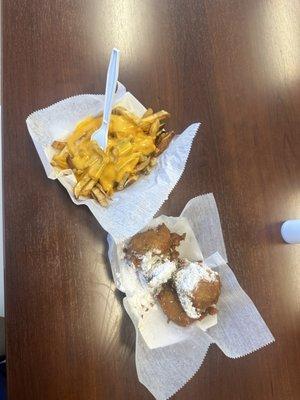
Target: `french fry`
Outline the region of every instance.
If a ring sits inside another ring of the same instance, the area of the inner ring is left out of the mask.
[[[129,173],[125,173],[122,179],[118,184],[117,186],[117,190],[120,191],[124,189],[124,186],[130,175]]]
[[[137,125],[139,124],[141,119],[131,112],[123,107],[118,106],[120,107],[114,107],[114,112],[115,114],[124,116],[125,118],[131,122],[132,122]]]
[[[86,184],[90,181],[90,178],[88,174],[85,174],[77,183],[74,188],[74,197],[78,199],[80,195],[82,190]]]
[[[154,137],[156,137],[156,136],[159,131],[160,127],[160,123],[159,119],[158,119],[154,121],[150,126],[149,134]]]
[[[104,207],[107,207],[109,203],[107,197],[103,194],[99,188],[100,187],[95,186],[94,188],[93,186],[92,192],[91,190],[92,195],[96,201],[98,201],[99,204]]]
[[[59,169],[64,170],[68,169],[68,165],[65,161],[61,160],[56,160],[52,159],[51,161],[51,165],[54,167],[59,168]]]
[[[65,145],[66,147],[66,142],[60,141],[54,141],[51,146],[55,149],[57,150],[61,150],[64,149]]]
[[[157,144],[157,148],[155,153],[156,155],[157,156],[161,154],[162,152],[166,150],[175,134],[174,131],[169,131],[171,132],[166,132],[162,139],[158,138],[160,139]]]
[[[152,114],[145,118],[142,118],[138,124],[138,126],[145,130],[149,129],[149,127],[154,121],[158,119],[160,121],[169,117],[170,115],[169,113],[163,110],[159,111],[159,112]]]
[[[107,199],[110,199],[110,197],[105,191],[100,183],[101,182],[97,182],[96,187],[97,185],[97,187],[101,192]]]
[[[153,114],[153,109],[152,108],[148,108],[144,114],[143,114],[142,118],[145,118]]]
[[[89,197],[89,196],[91,192],[91,191],[96,184],[97,182],[95,180],[91,179],[90,180],[83,188],[80,194],[83,196],[88,197]]]
[[[110,152],[110,156],[109,154],[110,160],[112,162],[117,162],[119,157],[119,149],[117,147],[113,147]]]
[[[152,169],[152,168],[150,165],[146,167],[142,172],[142,174],[147,175],[149,175]]]
[[[128,178],[124,185],[124,189],[125,188],[131,185],[138,180],[138,175],[132,175],[132,176]]]
[[[136,172],[140,172],[144,170],[150,163],[150,157],[146,157],[146,159],[142,162],[136,165],[135,170]]]
[[[66,159],[67,163],[70,168],[71,169],[75,169],[75,167],[72,161],[72,159],[70,155],[68,155]]]
[[[54,158],[53,158],[51,162],[51,165],[60,169],[63,170],[69,169],[69,167],[67,163],[66,159],[56,158],[58,159]]]
[[[152,157],[150,160],[150,167],[154,167],[157,163],[157,158],[156,157]]]
[[[67,162],[67,158],[69,154],[67,146],[65,146],[59,153],[53,156],[51,163],[53,166],[58,167],[61,169],[68,169],[69,167]]]

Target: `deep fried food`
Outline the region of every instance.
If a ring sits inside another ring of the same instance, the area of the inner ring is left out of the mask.
[[[197,288],[193,291],[192,296],[192,302],[195,308],[200,311],[203,312],[208,308],[217,303],[219,298],[221,289],[220,280],[219,276],[216,276],[216,278],[213,282],[201,281],[198,284]]]
[[[171,132],[163,132],[158,138],[156,144],[157,148],[156,150],[156,154],[157,156],[161,154],[169,145],[175,134],[174,131],[169,131]]]
[[[166,315],[169,321],[171,321],[181,326],[187,326],[194,322],[194,319],[189,318],[182,306],[175,290],[170,284],[165,284],[160,292],[157,297],[157,299],[163,311]]]
[[[52,147],[57,150],[61,150],[65,147],[66,143],[66,142],[59,141],[55,141],[52,143]]]
[[[165,224],[161,224],[156,228],[148,230],[144,232],[139,233],[132,237],[128,245],[126,250],[126,254],[127,258],[134,262],[135,266],[139,266],[141,257],[150,251],[155,254],[164,256],[169,258],[172,260],[177,258],[178,254],[176,248],[185,237],[185,234],[179,235],[175,233],[171,233]]]
[[[217,308],[213,306],[207,307],[205,311],[196,319],[190,318],[186,313],[182,306],[175,289],[171,283],[166,283],[163,287],[157,296],[157,299],[163,311],[169,320],[180,326],[188,326],[197,320],[199,321],[203,319],[208,315],[213,315],[217,313]]]
[[[219,275],[215,272],[201,263],[195,263],[186,261],[186,265],[176,271],[174,278],[174,284],[182,307],[190,318],[198,319],[207,309],[217,303],[220,293],[221,288]]]
[[[53,141],[52,146],[57,152],[52,159],[51,164],[61,170],[72,169],[77,181],[74,187],[74,194],[77,199],[81,196],[95,199],[103,206],[107,206],[109,197],[116,191],[123,190],[138,180],[141,175],[149,174],[156,163],[156,159],[168,146],[173,137],[173,133],[167,133],[162,127],[162,121],[169,117],[169,113],[163,110],[155,113],[149,108],[141,118],[123,107],[117,106],[112,111],[108,135],[108,145],[105,150],[101,149],[95,141],[91,140],[92,134],[101,126],[102,114],[95,117],[88,117],[79,123],[66,141]],[[97,183],[101,185],[106,201],[95,187]]]
[[[196,262],[191,262],[184,258],[180,258],[177,249],[181,242],[185,238],[186,234],[180,235],[170,231],[164,223],[155,228],[136,234],[129,242],[124,250],[127,261],[136,268],[138,274],[141,274],[146,281],[149,289],[154,297],[159,303],[163,311],[167,316],[169,321],[181,326],[187,326],[196,321],[202,320],[208,314],[212,315],[217,313],[216,304],[220,294],[221,286],[219,274],[208,267],[204,265],[202,261]]]
[[[147,230],[147,231],[139,233],[132,237],[128,245],[128,254],[134,253],[138,255],[143,255],[149,251],[155,251],[156,253],[160,253],[167,254],[169,250],[170,246],[170,232],[166,225],[162,224],[156,228]]]
[[[167,112],[163,110],[160,111],[156,113],[152,114],[151,114],[141,119],[138,124],[142,129],[147,131],[156,120],[158,120],[160,121],[170,117],[170,114]]]

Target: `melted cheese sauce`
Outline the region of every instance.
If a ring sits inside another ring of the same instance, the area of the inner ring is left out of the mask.
[[[148,156],[154,152],[156,148],[153,137],[146,133],[134,123],[119,115],[111,115],[109,130],[108,145],[105,151],[100,148],[95,141],[90,140],[92,135],[101,125],[102,117],[88,117],[79,123],[67,141],[67,147],[71,157],[71,161],[75,169],[82,171],[87,170],[91,178],[100,182],[103,188],[108,194],[112,194],[116,185],[124,178],[125,174],[131,175],[135,174],[135,168],[142,158],[142,156]],[[77,179],[80,180],[80,173],[77,173]]]

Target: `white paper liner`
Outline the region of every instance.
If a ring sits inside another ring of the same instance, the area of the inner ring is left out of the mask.
[[[133,235],[144,227],[152,218],[167,198],[180,178],[184,170],[193,140],[200,125],[199,123],[192,124],[183,132],[174,138],[167,150],[158,158],[158,164],[149,175],[141,178],[133,185],[120,192],[114,193],[113,200],[107,208],[101,207],[95,200],[81,198],[76,200],[73,194],[73,187],[75,183],[75,177],[71,170],[59,172],[51,166],[50,162],[54,153],[51,144],[54,140],[66,138],[74,129],[75,125],[81,120],[90,115],[96,115],[103,109],[104,101],[104,95],[79,95],[61,101],[47,108],[32,113],[26,120],[28,129],[47,175],[51,179],[58,179],[67,190],[73,202],[78,205],[87,205],[97,220],[105,230],[111,234],[117,243]],[[133,95],[126,91],[125,87],[119,83],[117,92],[113,103],[125,106],[131,111],[140,116],[147,110]]]
[[[193,199],[187,204],[181,215],[185,217],[194,230],[195,236],[202,251],[206,264],[219,272],[222,285],[221,295],[217,305],[219,311],[218,316],[218,323],[205,332],[192,326],[187,328],[188,336],[180,341],[174,340],[174,335],[170,335],[170,344],[165,347],[150,349],[146,344],[140,331],[137,326],[137,320],[131,315],[136,328],[136,365],[139,381],[144,384],[157,400],[167,400],[190,380],[200,367],[211,343],[216,343],[223,352],[230,358],[236,358],[244,356],[261,348],[273,342],[274,338],[251,300],[240,286],[231,269],[226,263],[226,254],[217,207],[212,194],[207,194]],[[109,236],[109,256],[116,285],[119,289],[125,291],[121,277],[117,246]],[[124,302],[127,310],[127,298]],[[158,326],[152,328],[157,332]]]

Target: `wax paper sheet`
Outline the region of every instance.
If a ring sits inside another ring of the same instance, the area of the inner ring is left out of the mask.
[[[227,258],[218,211],[213,195],[207,194],[190,200],[177,220],[181,224],[184,218],[189,224],[193,231],[204,258],[204,262],[219,273],[222,285],[221,295],[217,305],[219,311],[217,323],[210,327],[205,331],[194,326],[191,327],[184,333],[170,329],[168,342],[165,331],[163,347],[149,348],[140,329],[136,315],[128,308],[128,298],[134,294],[135,288],[130,293],[130,284],[123,276],[120,267],[120,244],[116,244],[111,237],[108,238],[109,244],[109,256],[115,281],[118,288],[126,293],[124,304],[135,326],[136,332],[136,365],[139,381],[144,384],[157,400],[165,400],[169,398],[187,383],[199,369],[211,344],[215,343],[229,358],[236,358],[244,356],[261,348],[273,342],[274,338],[252,301],[240,286],[233,272],[226,262]],[[155,219],[149,226],[156,224]],[[176,217],[173,222],[176,229]],[[156,326],[152,329],[163,329]]]

